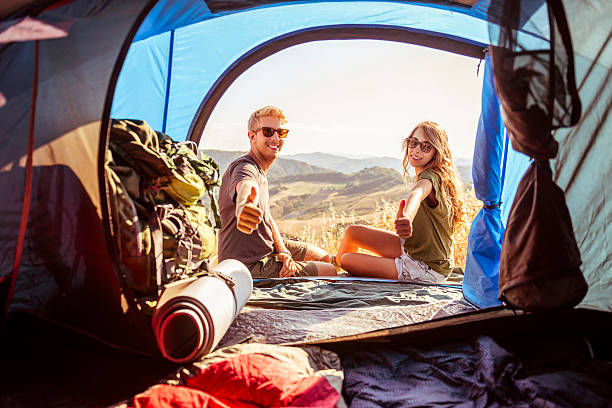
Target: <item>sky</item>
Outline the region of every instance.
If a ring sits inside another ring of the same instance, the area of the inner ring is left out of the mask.
[[[267,105],[277,106],[285,112],[289,120],[286,127],[290,129],[281,156],[301,153],[324,152],[355,156],[401,156],[401,142],[418,122],[431,119],[446,128],[454,157],[471,160],[480,109],[483,66],[477,76],[478,60],[434,49],[401,43],[376,40],[332,40],[301,44],[281,51],[257,63],[242,74],[228,89],[215,108],[204,130],[200,145],[201,149],[248,150],[247,119],[254,110]]]

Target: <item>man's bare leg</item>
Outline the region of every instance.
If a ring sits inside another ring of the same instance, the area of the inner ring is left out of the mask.
[[[311,244],[306,243],[306,248],[305,261],[310,261],[330,263],[331,261],[331,255],[321,248]]]
[[[311,244],[306,243],[306,248],[305,261],[314,261],[317,267],[317,276],[337,276],[337,270],[335,266],[331,264],[332,256],[323,249]]]
[[[330,263],[315,261],[315,263],[317,267],[317,275],[320,276],[337,276],[337,271],[335,266]]]

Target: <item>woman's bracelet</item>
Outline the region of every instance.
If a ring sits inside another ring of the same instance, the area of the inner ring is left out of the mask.
[[[285,249],[281,251],[280,250],[279,254],[281,253],[285,253],[289,255],[290,256],[292,256],[291,252],[287,249]]]

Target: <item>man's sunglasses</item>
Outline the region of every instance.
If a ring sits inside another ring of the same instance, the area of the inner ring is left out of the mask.
[[[277,132],[279,138],[286,138],[288,134],[289,130],[288,129],[278,128],[278,129],[270,127],[262,127],[254,130],[252,131],[256,133],[260,130],[261,130],[264,136],[267,137],[272,137],[276,131],[276,134]]]
[[[433,145],[426,141],[422,142],[419,142],[416,138],[412,137],[406,138],[407,142],[407,146],[411,149],[415,149],[419,145],[421,150],[423,153],[428,153],[432,150],[433,146]]]

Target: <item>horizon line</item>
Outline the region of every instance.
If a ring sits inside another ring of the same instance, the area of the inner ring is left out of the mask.
[[[351,159],[359,158],[360,159],[387,158],[401,160],[401,158],[393,156],[385,155],[376,155],[374,156],[363,152],[363,157],[358,157],[362,154],[352,154],[354,153],[345,154],[337,152],[331,152],[313,151],[311,152],[300,152],[296,153],[284,154],[279,155],[279,158],[288,157],[306,154],[324,154],[336,156]],[[232,152],[248,152],[248,148],[247,150],[238,149],[240,150],[229,150],[214,148],[199,148],[199,150],[204,151],[208,151],[215,150],[213,151]],[[473,162],[473,158],[469,158],[461,156],[453,157],[453,161],[458,159]]]

